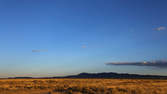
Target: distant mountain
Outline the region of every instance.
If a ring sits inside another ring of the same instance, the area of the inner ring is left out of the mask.
[[[167,76],[163,76],[153,75],[146,75],[132,74],[125,74],[127,73],[123,74],[124,73],[120,74],[122,73],[118,74],[120,73],[107,72],[109,73],[103,72],[105,73],[81,73],[77,75],[73,75],[62,77],[63,78],[113,78],[126,79],[130,78],[131,79],[139,79],[137,78],[144,79],[167,79]],[[54,78],[56,78],[55,76]]]
[[[32,79],[34,77],[8,77],[8,79]]]
[[[38,77],[44,79],[44,78],[48,79],[55,78],[106,78],[121,79],[167,79],[167,76],[152,75],[143,75],[135,74],[121,73],[108,72],[105,72],[101,73],[81,73],[77,75],[62,76],[60,77]],[[11,77],[8,79],[33,79],[33,77]],[[36,76],[34,79],[37,78]]]

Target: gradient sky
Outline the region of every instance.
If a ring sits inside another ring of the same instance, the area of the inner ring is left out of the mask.
[[[138,61],[163,60],[167,59],[167,9],[167,0],[0,0],[0,77],[23,76],[51,76],[75,74],[82,72],[118,72],[156,74],[167,75],[167,69],[162,69],[143,67],[127,67],[106,66],[105,62],[126,61]]]

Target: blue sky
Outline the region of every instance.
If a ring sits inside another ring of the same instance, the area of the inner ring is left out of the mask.
[[[167,28],[167,11],[166,0],[0,0],[0,77],[17,76],[50,76],[75,74],[81,72],[119,72],[157,74],[167,75],[166,69],[157,69],[145,67],[126,67],[106,66],[105,62],[126,61],[163,60],[167,59]]]

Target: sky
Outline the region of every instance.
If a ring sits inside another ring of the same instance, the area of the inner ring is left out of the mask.
[[[29,76],[58,76],[76,74],[82,72],[112,72],[129,73],[150,74],[167,75],[167,69],[149,67],[141,66],[143,67],[135,66],[106,66],[105,62],[130,62],[158,60],[167,60],[167,14],[167,1],[165,0],[0,0],[0,77]]]

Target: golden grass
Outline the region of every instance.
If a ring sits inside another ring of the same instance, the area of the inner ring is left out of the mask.
[[[0,82],[0,94],[167,94],[167,80],[158,80],[140,79],[1,79]]]

